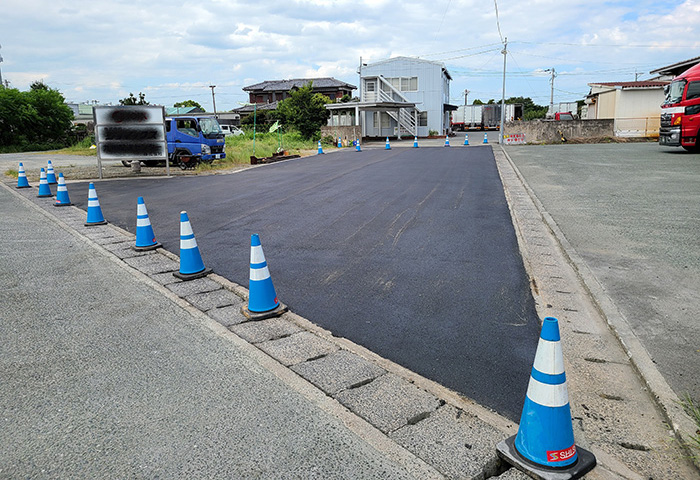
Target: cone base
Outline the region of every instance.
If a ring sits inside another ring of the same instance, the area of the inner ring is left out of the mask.
[[[31,185],[24,185],[20,186],[16,186],[17,189],[24,188],[32,188]]]
[[[83,225],[86,226],[91,226],[104,225],[108,223],[106,220],[101,220],[103,221],[93,222],[87,222]]]
[[[138,246],[134,245],[130,247],[135,251],[148,251],[156,249],[162,247],[162,243],[154,243],[156,244],[145,246]]]
[[[37,195],[37,198],[46,198],[53,197],[53,194],[41,194]]]
[[[252,320],[261,320],[280,316],[288,310],[287,306],[280,302],[279,301],[279,305],[273,309],[265,312],[252,312],[245,306],[241,308],[241,312],[247,319]]]
[[[179,272],[173,272],[174,276],[182,280],[187,281],[196,279],[204,277],[210,274],[213,270],[210,268],[205,268],[203,271],[187,274]]]
[[[55,207],[72,206],[73,204],[69,202],[70,203],[55,203],[54,205]]]
[[[515,442],[516,434],[500,442],[496,447],[497,453],[504,461],[533,478],[541,480],[562,480],[577,479],[582,477],[596,466],[596,459],[593,453],[576,445],[576,450],[578,457],[576,461],[571,465],[559,468],[555,468],[536,464],[526,459],[519,453],[515,447]]]

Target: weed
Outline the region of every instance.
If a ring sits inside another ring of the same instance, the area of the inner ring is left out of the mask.
[[[693,400],[690,394],[686,393],[680,403],[688,414],[693,420],[697,427],[695,434],[690,436],[690,441],[689,445],[691,449],[695,451],[693,458],[700,458],[700,405]]]

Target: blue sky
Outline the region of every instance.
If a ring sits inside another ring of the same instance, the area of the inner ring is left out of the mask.
[[[361,56],[365,64],[395,56],[415,56],[444,63],[453,77],[450,101],[462,105],[466,88],[470,93],[467,100],[501,98],[503,60],[501,36],[508,38],[506,96],[528,96],[543,106],[549,103],[550,88],[548,68],[556,69],[555,102],[581,99],[588,91],[590,82],[626,81],[649,78],[649,70],[700,55],[700,1],[498,0],[498,25],[494,2],[470,0],[401,1],[377,0],[302,0],[243,2],[235,0],[167,1],[105,0],[3,0],[0,10],[0,71],[11,86],[24,90],[37,79],[62,92],[68,101],[114,103],[131,93],[145,92],[147,101],[168,106],[180,100],[193,99],[212,111],[211,85],[216,85],[216,104],[219,111],[235,108],[248,99],[241,88],[264,80],[331,76],[358,86],[357,69]]]

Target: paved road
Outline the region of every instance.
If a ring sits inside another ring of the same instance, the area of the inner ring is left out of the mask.
[[[568,240],[596,276],[642,342],[668,383],[681,398],[688,392],[697,402],[700,398],[700,257],[700,156],[647,143],[631,144],[508,147],[507,151],[529,184]]]
[[[422,478],[423,474],[397,462],[398,458],[371,445],[320,404],[325,396],[314,402],[284,381],[265,364],[256,348],[233,338],[223,327],[216,328],[183,308],[138,275],[130,274],[112,254],[58,226],[52,219],[0,187],[3,213],[0,217],[0,287],[3,291],[0,318],[0,478]]]
[[[519,419],[539,330],[539,325],[503,191],[490,148],[474,147],[348,151],[276,164],[235,174],[192,178],[147,179],[98,183],[97,190],[106,219],[134,232],[136,196],[144,195],[158,240],[170,251],[179,253],[179,210],[187,209],[205,262],[219,274],[247,286],[251,232],[260,234],[279,298],[298,314],[418,373],[439,382],[515,420]],[[85,208],[87,186],[71,184],[71,200]]]

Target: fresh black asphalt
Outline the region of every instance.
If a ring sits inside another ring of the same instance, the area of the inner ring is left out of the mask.
[[[277,163],[233,174],[96,182],[100,205],[107,221],[135,233],[137,196],[144,197],[157,240],[173,253],[179,253],[179,211],[187,210],[206,267],[237,283],[248,286],[250,235],[258,232],[279,299],[307,319],[517,421],[522,407],[539,334],[539,324],[506,201],[491,149],[487,147],[440,148],[346,151]],[[69,184],[71,201],[85,210],[88,184]]]

